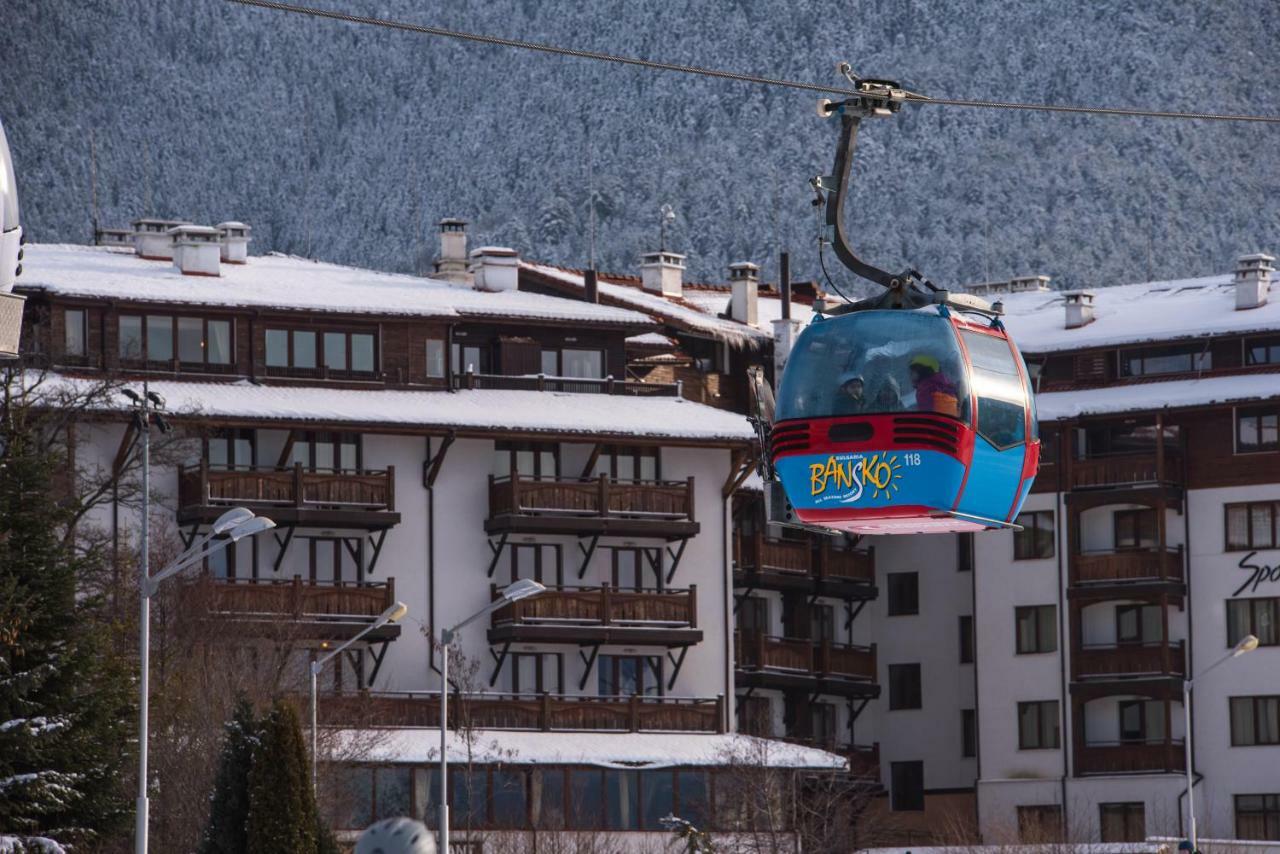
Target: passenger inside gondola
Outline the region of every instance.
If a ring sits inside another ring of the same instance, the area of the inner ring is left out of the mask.
[[[918,411],[934,412],[952,416],[959,416],[959,404],[956,385],[943,371],[939,360],[934,356],[926,354],[917,354],[910,360],[909,369],[911,385],[915,389],[916,407]]]

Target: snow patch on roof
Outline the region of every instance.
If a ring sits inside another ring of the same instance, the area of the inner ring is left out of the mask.
[[[686,291],[685,298],[713,314],[728,313],[731,294],[727,291],[707,291]],[[758,318],[755,328],[772,335],[772,321],[782,318],[780,297],[761,294],[758,303]],[[807,325],[813,317],[813,310],[811,306],[793,301],[791,305],[791,318]]]
[[[67,297],[100,298],[146,302],[181,303],[228,308],[265,308],[359,314],[452,318],[489,317],[652,326],[651,317],[633,311],[547,295],[517,291],[490,293],[442,281],[344,266],[277,254],[254,256],[245,265],[223,265],[220,277],[185,277],[170,263],[145,260],[111,248],[56,244],[28,244],[19,290],[41,290]]]
[[[847,762],[842,756],[806,746],[738,734],[555,732],[491,730],[473,732],[472,755],[478,763],[555,764],[584,765],[627,769],[690,766],[721,766],[739,763],[781,768],[845,769]],[[396,763],[427,763],[439,760],[439,730],[403,728],[378,730],[338,731],[338,738],[366,745],[362,761]],[[463,735],[451,730],[448,748],[452,756],[468,755]]]
[[[657,332],[648,332],[643,334],[627,337],[626,344],[645,346],[655,346],[668,347],[675,346],[675,342],[669,337]]]
[[[1037,394],[1036,399],[1038,418],[1043,422],[1089,415],[1149,411],[1182,407],[1224,404],[1280,398],[1280,373],[1262,373],[1245,375],[1208,377],[1200,379],[1186,379]]]

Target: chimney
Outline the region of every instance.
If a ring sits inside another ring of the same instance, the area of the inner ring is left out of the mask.
[[[436,278],[459,284],[468,285],[472,284],[472,278],[468,270],[467,238],[466,233],[467,221],[457,218],[444,218],[439,221],[440,241],[440,251],[433,265]]]
[[[220,232],[221,244],[221,250],[220,257],[222,262],[232,264],[247,264],[247,245],[251,239],[249,235],[250,227],[244,223],[233,221],[217,223],[216,229]]]
[[[493,292],[516,291],[518,287],[519,257],[515,250],[509,248],[485,246],[471,252],[470,272],[476,290]]]
[[[150,260],[173,260],[173,242],[169,231],[175,227],[188,224],[184,221],[167,220],[155,218],[141,218],[133,221],[135,251],[139,257]]]
[[[756,264],[748,262],[730,264],[731,299],[730,304],[730,317],[735,320],[753,326],[758,322],[759,284],[758,274],[759,268]]]
[[[1242,256],[1238,259],[1234,279],[1236,299],[1236,310],[1244,310],[1256,308],[1266,305],[1270,288],[1274,257],[1259,253]]]
[[[219,240],[220,233],[217,228],[193,225],[178,225],[167,231],[172,241],[172,253],[174,266],[184,275],[203,276],[219,276],[221,250]]]
[[[1065,328],[1069,329],[1084,327],[1094,321],[1094,292],[1087,290],[1064,292],[1065,316]]]
[[[685,256],[662,250],[657,252],[646,253],[642,257],[641,271],[642,285],[644,290],[668,297],[683,297],[683,277]]]
[[[599,303],[598,280],[597,270],[591,269],[584,272],[584,300],[590,303]]]

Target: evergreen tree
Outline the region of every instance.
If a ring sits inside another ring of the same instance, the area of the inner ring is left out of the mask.
[[[236,704],[232,719],[225,725],[225,736],[218,772],[212,797],[209,821],[200,848],[200,854],[244,854],[248,846],[248,830],[250,795],[250,777],[255,751],[259,743],[259,726],[248,701],[242,698]]]
[[[278,700],[261,725],[259,742],[255,750],[250,774],[248,834],[247,854],[314,854],[328,848],[321,848],[320,841],[327,835],[320,827],[314,794],[311,785],[309,765],[298,715],[292,704]]]
[[[11,374],[5,374],[0,409],[0,594],[11,607],[0,607],[0,716],[0,833],[48,837],[60,843],[90,844],[128,824],[130,801],[120,781],[127,778],[135,717],[124,657],[114,654],[98,601],[77,588],[79,574],[90,571],[94,555],[79,552],[68,530],[78,504],[67,488],[65,454],[50,451],[36,410],[15,394]]]

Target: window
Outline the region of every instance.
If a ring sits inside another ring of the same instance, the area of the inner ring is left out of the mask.
[[[977,754],[977,743],[976,710],[972,709],[961,709],[961,716],[961,754],[962,758],[974,758]]]
[[[809,704],[808,715],[808,731],[807,735],[821,745],[835,745],[837,717],[836,706],[830,703],[816,702]]]
[[[597,350],[575,349],[565,348],[560,351],[559,376],[581,378],[603,378],[605,374],[604,367],[604,351]]]
[[[141,316],[123,315],[119,317],[118,348],[119,359],[133,361],[142,360],[145,355],[145,351],[143,335],[143,320]]]
[[[973,533],[966,533],[957,535],[957,572],[972,572],[975,560],[975,542]]]
[[[744,633],[756,633],[767,634],[770,626],[769,621],[768,600],[763,597],[755,596],[746,596],[738,598],[737,619],[737,628]]]
[[[1280,794],[1248,794],[1235,796],[1236,838],[1244,840],[1271,840],[1280,839]]]
[[[658,449],[632,446],[608,446],[603,448],[592,470],[593,476],[606,475],[618,482],[641,481],[656,481],[660,479],[660,471]]]
[[[1079,459],[1128,454],[1153,454],[1161,442],[1167,451],[1177,451],[1181,443],[1181,431],[1179,425],[1164,424],[1161,432],[1153,420],[1136,419],[1120,423],[1092,424],[1084,428],[1077,428],[1076,452]]]
[[[64,354],[69,357],[83,357],[87,355],[87,344],[86,311],[79,309],[66,309],[64,313]]]
[[[770,699],[766,696],[738,697],[738,718],[740,730],[746,734],[769,737],[773,735]]]
[[[266,355],[266,367],[298,372],[314,372],[320,365],[331,375],[373,375],[377,368],[376,336],[371,332],[323,331],[270,328],[265,333]]]
[[[531,579],[548,586],[563,586],[562,557],[561,546],[557,544],[535,543],[514,543],[510,546],[511,560],[511,582],[522,579]]]
[[[174,358],[173,339],[173,321],[172,317],[147,315],[146,319],[146,354],[147,361],[160,362],[169,362]]]
[[[206,441],[205,458],[210,468],[219,470],[252,469],[255,463],[254,444],[254,431],[245,429],[222,430]]]
[[[451,369],[454,375],[460,375],[468,373],[484,374],[489,372],[489,354],[487,349],[478,345],[470,345],[454,341],[451,347]]]
[[[1146,841],[1145,818],[1145,805],[1141,802],[1126,802],[1124,803],[1103,803],[1099,805],[1101,842],[1142,842]]]
[[[1164,712],[1165,708],[1163,702],[1152,700],[1131,700],[1118,703],[1120,741],[1126,744],[1151,744],[1165,742],[1166,732]]]
[[[1115,511],[1113,515],[1113,541],[1116,550],[1150,549],[1156,547],[1158,535],[1156,510],[1148,508]]]
[[[1235,410],[1236,428],[1236,453],[1242,453],[1280,450],[1280,410],[1274,407],[1243,408]]]
[[[569,797],[568,816],[573,827],[583,829],[598,828],[602,826],[604,807],[603,772],[597,769],[587,770],[574,769],[569,771]]]
[[[1265,338],[1249,339],[1245,341],[1246,364],[1250,366],[1272,364],[1280,364],[1280,336],[1274,336]]]
[[[895,664],[888,666],[890,695],[889,702],[889,710],[903,710],[922,708],[921,665],[917,663]]]
[[[661,660],[646,657],[599,654],[597,664],[597,691],[600,696],[623,697],[637,695],[658,696],[663,693],[661,673]]]
[[[1022,529],[1013,533],[1014,560],[1043,559],[1052,558],[1055,553],[1054,515],[1052,511],[1027,511],[1019,514],[1015,521]]]
[[[649,589],[658,589],[662,587],[663,576],[657,567],[651,566],[643,549],[627,547],[611,548],[612,557],[611,566],[612,583],[615,588],[620,590],[643,591],[646,587],[646,569],[652,570],[654,577]]]
[[[558,445],[540,443],[496,442],[495,447],[495,456],[493,474],[497,477],[508,477],[514,472],[522,478],[547,479],[555,479],[558,475]]]
[[[1063,821],[1061,805],[1055,804],[1047,805],[1018,805],[1017,810],[1019,837],[1023,843],[1049,842],[1059,840],[1063,834]]]
[[[560,653],[511,653],[511,676],[512,692],[519,694],[560,694],[563,690],[563,662]]]
[[[427,339],[425,347],[426,369],[426,377],[431,378],[444,378],[446,374],[445,353],[445,342],[441,339]]]
[[[289,465],[299,464],[305,469],[313,471],[357,471],[363,468],[361,434],[346,432],[311,431],[297,431],[294,435]]]
[[[1118,644],[1159,643],[1163,638],[1163,609],[1154,605],[1131,604],[1115,606],[1116,639]]]
[[[1252,697],[1231,697],[1230,702],[1231,740],[1232,746],[1280,745],[1280,696],[1254,696]]]
[[[824,643],[836,642],[835,631],[835,614],[833,606],[825,604],[814,604],[809,606],[809,638],[815,642]]]
[[[640,772],[640,793],[641,799],[640,824],[643,829],[660,831],[664,829],[661,822],[663,818],[674,813],[675,805],[674,775],[668,770]]]
[[[1030,654],[1051,653],[1057,651],[1056,605],[1040,605],[1040,606],[1015,607],[1016,641],[1016,654]]]
[[[1280,645],[1280,598],[1270,598],[1234,599],[1227,601],[1227,647],[1232,648],[1247,635],[1254,634],[1259,640],[1259,645],[1272,646]]]
[[[1019,735],[1019,749],[1025,750],[1038,749],[1057,749],[1060,745],[1060,733],[1057,700],[1045,701],[1021,702],[1017,704]]]
[[[492,813],[491,826],[502,829],[523,829],[527,822],[527,774],[521,770],[502,770],[494,767],[491,774],[491,785],[490,802]],[[410,810],[406,809],[392,815],[408,815]]]
[[[919,613],[919,578],[918,573],[887,573],[887,612],[888,616],[914,615]]]
[[[969,615],[959,616],[959,664],[970,664],[974,662],[974,634],[973,617]]]
[[[1280,501],[1268,501],[1233,504],[1226,505],[1226,550],[1231,551],[1257,550],[1274,548],[1280,541]]]
[[[972,363],[973,389],[978,399],[977,431],[997,448],[1007,448],[1023,443],[1026,438],[1026,413],[1027,399],[1018,365],[1009,342],[996,336],[971,330],[961,330],[960,333]]]
[[[924,809],[923,761],[890,762],[891,780],[891,809],[895,811],[919,811]]]
[[[1120,354],[1120,376],[1131,377],[1173,373],[1187,373],[1212,369],[1212,355],[1205,344],[1183,345],[1122,350]]]

